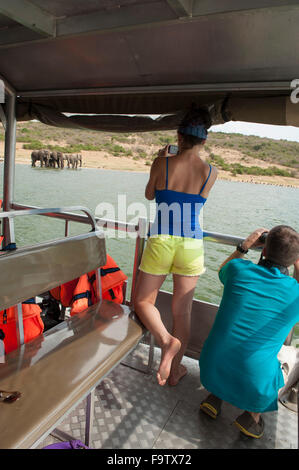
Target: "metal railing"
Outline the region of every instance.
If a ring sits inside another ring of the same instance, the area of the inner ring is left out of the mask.
[[[99,226],[103,229],[112,229],[118,231],[123,231],[129,233],[136,233],[134,260],[132,275],[132,281],[130,299],[130,304],[132,305],[136,283],[138,270],[145,244],[149,223],[146,218],[139,218],[138,223],[136,224],[114,220],[101,218],[92,216],[91,212],[87,209],[81,206],[54,208],[41,208],[34,206],[29,206],[16,203],[11,204],[12,211],[0,213],[0,218],[8,217],[10,220],[19,215],[40,215],[65,220],[65,236],[68,236],[68,226],[69,222],[74,222],[84,224],[91,224],[93,230]],[[206,240],[211,242],[235,246],[245,238],[214,232],[204,231],[203,235]],[[74,210],[85,212],[86,215],[82,215],[73,213]]]
[[[68,220],[72,220],[74,221],[81,222],[81,224],[84,219],[84,223],[90,224],[93,231],[96,229],[96,222],[93,216],[90,211],[86,208],[81,206],[65,207],[57,208],[48,208],[28,207],[15,204],[13,208],[17,210],[0,212],[0,219],[8,219],[10,236],[10,243],[15,243],[15,237],[13,219],[16,217],[21,216],[42,215],[56,218],[65,220],[65,215],[68,213]],[[70,213],[66,212],[70,210],[75,210],[84,212],[87,215],[82,216]]]
[[[65,220],[65,236],[68,237],[68,226],[69,222],[73,222],[91,225],[93,231],[100,226],[103,229],[113,229],[119,231],[124,231],[130,233],[136,233],[134,260],[132,276],[131,290],[129,304],[133,309],[133,302],[135,290],[138,271],[147,236],[149,224],[146,218],[139,218],[138,223],[136,224],[102,218],[94,217],[88,209],[81,206],[54,208],[41,208],[34,206],[27,206],[14,203],[11,205],[12,211],[4,212],[0,212],[0,220],[6,218],[11,222],[16,216],[29,215],[40,215]],[[203,231],[203,236],[206,241],[233,246],[237,246],[238,243],[244,241],[245,237],[239,237],[215,232]],[[293,328],[289,334],[284,344],[290,346],[293,336]],[[68,211],[83,211],[85,215],[76,214]],[[12,233],[9,238],[14,239],[14,233],[13,224],[11,224]],[[18,316],[22,315],[20,309],[18,309]],[[254,248],[254,250],[260,250],[260,248]]]

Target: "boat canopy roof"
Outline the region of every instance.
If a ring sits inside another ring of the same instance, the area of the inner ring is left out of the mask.
[[[299,44],[298,40],[299,6],[296,0],[197,0],[0,0],[0,74],[7,86],[7,90],[17,94],[16,116],[19,121],[37,119],[46,124],[63,127],[124,132],[175,129],[184,113],[192,104],[209,109],[213,125],[232,120],[299,126],[299,105],[291,101],[292,81],[299,79]],[[151,119],[151,115],[159,115],[159,119]]]

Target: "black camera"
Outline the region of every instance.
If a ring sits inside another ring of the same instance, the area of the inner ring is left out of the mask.
[[[266,237],[267,239],[268,232],[263,232],[259,238],[258,240],[259,242],[264,244],[266,241]]]

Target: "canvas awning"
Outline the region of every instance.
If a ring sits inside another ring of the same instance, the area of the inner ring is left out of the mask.
[[[213,125],[232,120],[299,126],[299,105],[291,101],[291,82],[299,77],[299,47],[297,34],[299,21],[299,6],[296,0],[229,0],[225,2],[218,0],[104,0],[100,2],[93,0],[78,1],[72,0],[0,0],[0,75],[17,94],[17,120],[37,119],[49,125],[111,131],[142,131],[158,129],[175,129],[184,111],[193,103],[210,109]],[[157,121],[147,116],[162,115]]]

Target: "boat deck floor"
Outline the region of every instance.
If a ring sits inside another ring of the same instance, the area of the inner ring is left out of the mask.
[[[279,403],[277,411],[264,414],[265,432],[261,439],[254,439],[244,436],[232,423],[241,411],[228,403],[224,403],[221,414],[214,420],[198,411],[201,400],[206,396],[207,392],[200,384],[198,361],[185,357],[182,362],[188,369],[188,373],[176,387],[165,386],[160,388],[155,379],[160,357],[160,350],[155,348],[153,367],[150,375],[141,372],[131,367],[146,368],[148,357],[148,345],[140,344],[126,360],[126,365],[120,364],[106,377],[96,389],[92,438],[90,447],[98,449],[296,449],[298,444],[297,429],[297,414]],[[85,399],[67,417],[60,425],[59,429],[84,442],[85,430]],[[38,445],[38,449],[59,441],[51,435]]]

